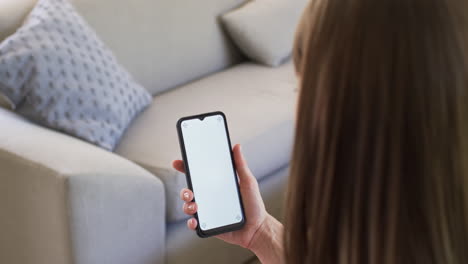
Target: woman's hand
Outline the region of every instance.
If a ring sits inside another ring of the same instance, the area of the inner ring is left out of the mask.
[[[266,211],[259,189],[256,178],[252,174],[242,154],[240,145],[236,144],[233,149],[235,164],[239,178],[239,182],[242,199],[246,216],[246,224],[242,229],[235,231],[226,233],[216,236],[216,237],[229,243],[241,246],[250,249],[252,243],[256,234],[262,227],[271,218]],[[195,214],[197,211],[197,206],[195,202],[192,202],[194,197],[193,192],[186,188],[181,190],[180,197],[185,202],[183,208],[184,213],[191,215]],[[182,159],[173,161],[173,167],[180,172],[185,173]],[[190,229],[195,230],[198,224],[196,218],[191,218],[187,221],[187,225]]]

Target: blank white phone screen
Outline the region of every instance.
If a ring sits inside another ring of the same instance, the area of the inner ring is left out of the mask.
[[[234,174],[224,119],[222,115],[206,116],[203,120],[197,119],[193,119],[182,121],[181,126],[187,161],[190,173],[194,195],[198,206],[198,217],[201,230],[208,230],[241,222],[242,220],[242,213],[236,185],[237,175]]]

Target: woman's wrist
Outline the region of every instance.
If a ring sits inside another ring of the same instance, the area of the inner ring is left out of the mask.
[[[248,248],[250,250],[257,256],[262,263],[266,264],[283,263],[283,254],[284,256],[283,247],[283,225],[271,215],[268,215],[254,235]]]

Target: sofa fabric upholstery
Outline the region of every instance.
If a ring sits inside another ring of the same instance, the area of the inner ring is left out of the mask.
[[[32,9],[37,0],[14,0],[12,1],[0,1],[0,42],[4,40],[8,36],[14,33],[16,29],[20,27],[26,17]]]
[[[187,218],[181,210],[182,203],[178,197],[180,189],[186,186],[185,175],[177,172],[171,167],[172,160],[181,158],[176,129],[176,122],[180,117],[219,110],[225,112],[230,132],[232,144],[241,143],[247,159],[253,172],[259,179],[289,162],[290,149],[292,145],[294,112],[296,95],[296,82],[292,63],[291,62],[274,69],[250,63],[245,63],[155,97],[153,104],[136,119],[115,150],[118,154],[139,164],[162,179],[166,187],[167,215],[169,223]]]
[[[0,108],[0,123],[2,127],[0,135],[0,163],[2,167],[0,173],[0,231],[0,263],[74,264],[129,263],[163,263],[165,247],[165,207],[164,186],[158,178],[128,160],[77,139],[37,126],[14,113]]]

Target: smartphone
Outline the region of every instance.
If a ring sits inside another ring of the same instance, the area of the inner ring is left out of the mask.
[[[188,188],[193,191],[198,208],[197,212],[194,216],[198,222],[196,231],[198,236],[203,238],[240,229],[244,226],[246,220],[235,166],[226,118],[223,112],[213,112],[180,118],[177,124],[177,128],[182,156],[184,163]]]

